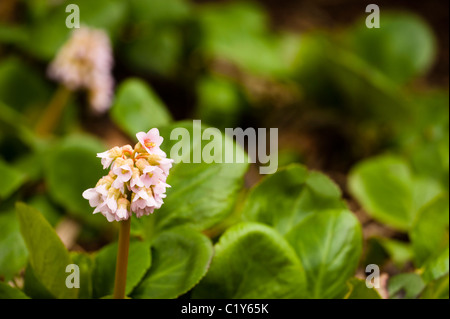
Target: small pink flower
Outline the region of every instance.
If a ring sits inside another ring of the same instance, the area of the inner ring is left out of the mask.
[[[124,220],[128,219],[131,214],[129,209],[130,207],[130,202],[125,198],[120,198],[118,201],[118,207],[116,213],[116,220]]]
[[[102,198],[102,194],[95,188],[90,188],[86,190],[85,190],[82,195],[85,199],[89,200],[89,203],[91,207],[96,207],[101,204],[103,200]]]
[[[130,181],[130,185],[131,189],[135,189],[139,188],[144,187],[144,183],[142,182],[141,177],[140,171],[138,168],[134,167],[133,166],[133,171],[132,176]]]
[[[101,158],[101,162],[103,166],[103,169],[105,169],[109,167],[114,160],[122,154],[122,150],[118,147],[114,147],[113,149],[106,151],[102,153],[99,153],[98,152],[97,157]]]
[[[136,136],[141,145],[144,147],[147,152],[151,154],[155,154],[165,156],[167,155],[159,148],[162,142],[163,142],[163,136],[162,138],[159,134],[159,130],[157,128],[153,128],[146,133],[144,132],[140,132],[136,134]]]
[[[163,171],[166,176],[169,174],[169,171],[172,167],[172,163],[175,161],[172,159],[167,158],[163,157],[159,162],[159,166]]]
[[[123,161],[123,164],[121,163],[117,165],[114,165],[112,171],[117,177],[113,185],[113,187],[120,188],[117,186],[122,185],[118,183],[125,183],[129,181],[132,176],[133,161],[131,160],[125,160],[127,161]]]
[[[141,180],[143,183],[145,187],[149,187],[152,185],[156,185],[161,179],[165,179],[165,176],[162,169],[156,166],[150,166],[150,165],[145,168],[144,167],[143,173],[141,176]]]

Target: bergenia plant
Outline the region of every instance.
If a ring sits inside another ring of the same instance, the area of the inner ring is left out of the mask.
[[[166,188],[170,186],[166,182],[173,160],[166,157],[166,153],[159,148],[164,139],[159,134],[158,129],[154,128],[146,133],[140,132],[136,134],[138,141],[134,148],[129,145],[113,148],[97,155],[100,159],[104,169],[109,169],[109,173],[100,179],[94,188],[90,188],[83,192],[83,197],[88,200],[91,206],[95,207],[94,214],[101,213],[110,222],[116,221],[120,223],[118,252],[117,256],[114,298],[121,299],[125,298],[126,277],[128,258],[129,237],[131,221],[134,212],[136,218],[151,214],[163,205],[163,200],[166,196]]]

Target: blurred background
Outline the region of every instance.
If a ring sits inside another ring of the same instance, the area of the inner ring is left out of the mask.
[[[448,161],[449,5],[448,1],[375,1],[380,8],[380,29],[366,28],[366,6],[374,1],[342,0],[286,1],[266,0],[262,1],[108,0],[0,0],[0,155],[0,209],[6,212],[18,198],[44,209],[54,225],[64,211],[78,212],[88,207],[83,199],[66,202],[52,181],[58,173],[49,173],[49,187],[40,177],[47,172],[38,162],[46,155],[37,151],[35,145],[51,142],[37,138],[32,129],[59,85],[47,77],[48,65],[72,32],[65,25],[67,4],[76,3],[80,8],[81,24],[107,31],[112,44],[114,60],[115,99],[111,111],[101,115],[91,112],[84,92],[74,94],[62,115],[53,136],[65,136],[81,133],[91,136],[87,142],[93,150],[101,142],[109,147],[132,143],[135,129],[125,121],[118,101],[130,99],[131,103],[137,103],[126,89],[129,78],[140,78],[153,102],[137,121],[136,126],[160,127],[173,121],[195,118],[213,127],[279,127],[279,167],[294,163],[301,163],[327,174],[341,187],[345,198],[362,223],[366,238],[376,235],[407,241],[406,235],[376,221],[366,214],[348,190],[348,173],[360,161],[386,152],[401,157],[414,173],[432,180],[448,191]],[[76,243],[88,251],[98,248],[112,238],[107,236],[101,241],[91,242],[87,233]],[[260,179],[256,164],[246,174],[245,186],[250,187]],[[89,181],[80,183],[79,190],[99,179],[96,172]],[[16,183],[2,185],[7,176],[13,176]],[[155,117],[153,112],[165,115]]]

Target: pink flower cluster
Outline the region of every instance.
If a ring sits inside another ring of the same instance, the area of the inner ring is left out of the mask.
[[[112,50],[108,35],[103,30],[84,27],[74,30],[68,40],[62,47],[50,65],[48,71],[49,76],[63,84],[72,91],[82,89],[86,89],[88,93],[89,105],[98,113],[102,113],[110,108],[113,92],[114,81],[111,73],[113,64]]]
[[[154,209],[160,208],[166,195],[166,188],[171,186],[165,182],[174,161],[166,157],[165,153],[160,148],[163,139],[159,134],[158,129],[154,128],[147,133],[141,132],[136,135],[139,142],[132,148],[129,144],[122,147],[115,147],[105,152],[96,155],[100,158],[104,169],[110,168],[109,174],[101,178],[95,187],[83,191],[83,197],[89,201],[91,207],[95,207],[94,214],[99,212],[103,214],[109,222],[125,220],[131,217],[133,211],[138,218],[153,213]]]

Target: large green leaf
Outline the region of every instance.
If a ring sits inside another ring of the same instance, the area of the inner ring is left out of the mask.
[[[28,256],[28,252],[23,239],[20,233],[19,224],[16,216],[13,211],[9,212],[4,212],[0,213],[0,277],[2,277],[6,280],[9,280],[23,268],[25,267]]]
[[[194,298],[233,298],[240,299],[269,298],[303,298],[307,297],[305,274],[301,263],[290,246],[281,235],[271,228],[262,224],[254,223],[241,223],[228,229],[221,237],[215,248],[215,254],[210,269],[205,277],[194,290]]]
[[[78,292],[77,289],[71,289],[67,288],[65,283],[67,275],[65,271],[67,266],[72,263],[68,252],[52,227],[37,210],[22,203],[17,203],[16,210],[20,225],[21,232],[29,252],[30,262],[33,268],[35,275],[51,294],[57,298],[75,298]]]
[[[180,227],[161,233],[156,239],[152,245],[152,266],[144,278],[131,294],[132,298],[175,298],[185,293],[198,283],[206,273],[213,255],[213,249],[211,241],[205,236],[187,227]]]
[[[14,288],[5,283],[1,282],[0,283],[0,300],[3,299],[29,299],[29,297],[24,294],[21,290]]]
[[[0,200],[4,199],[11,195],[14,192],[24,183],[26,179],[26,175],[12,166],[7,163],[0,158]]]
[[[346,208],[341,198],[341,193],[338,187],[326,176],[318,172],[313,171],[309,172],[306,167],[295,164],[283,169],[279,170],[275,173],[266,177],[250,191],[242,210],[244,219],[263,223],[273,227],[279,231],[283,235],[287,233],[299,223],[307,216],[313,213],[328,209]]]
[[[365,210],[374,218],[390,226],[400,230],[408,230],[415,216],[421,207],[440,193],[441,189],[438,184],[430,180],[424,180],[413,175],[409,166],[405,161],[400,158],[393,156],[386,155],[369,159],[358,164],[352,171],[349,177],[349,186],[352,193],[362,205]]]
[[[311,298],[339,298],[343,297],[347,289],[346,282],[355,273],[361,253],[362,247],[362,236],[361,227],[355,216],[350,212],[346,210],[332,210],[310,215],[306,218],[289,232],[286,236],[287,239],[296,252],[303,265],[308,281],[308,285]]]
[[[225,153],[229,154],[234,150],[234,154],[242,155],[243,163],[207,163],[203,161],[199,163],[193,163],[193,152],[201,151],[203,146],[210,141],[202,141],[193,135],[201,135],[200,131],[193,127],[192,122],[180,122],[161,129],[161,135],[165,137],[162,147],[167,153],[178,162],[171,170],[167,182],[172,187],[167,190],[167,197],[164,204],[160,210],[155,212],[156,226],[159,229],[185,224],[189,224],[199,230],[204,230],[216,224],[229,215],[235,203],[237,194],[242,187],[243,177],[249,164],[245,153],[241,147],[232,142],[230,138],[220,134],[217,138],[222,140],[222,147],[216,149],[217,151],[214,155],[214,159],[224,158]],[[184,131],[190,136],[177,140],[170,140],[171,131],[176,128]],[[176,143],[181,143],[187,151],[184,155],[172,154],[170,151]]]
[[[108,173],[102,170],[101,162],[96,156],[97,153],[103,152],[105,148],[99,141],[88,136],[73,136],[65,139],[58,144],[47,156],[45,166],[45,175],[48,189],[51,196],[57,203],[63,207],[70,213],[93,226],[104,227],[108,224],[101,214],[92,215],[94,209],[90,207],[88,201],[82,197],[83,191],[94,186],[102,176]]]
[[[127,79],[119,86],[117,95],[113,104],[111,112],[112,118],[119,127],[130,136],[134,137],[137,132],[144,131],[146,132],[153,127],[160,127],[168,124],[172,121],[171,116],[166,107],[156,94],[144,81],[137,79]]]
[[[437,198],[429,204],[419,211],[414,221],[409,235],[411,240],[414,251],[416,263],[420,266],[428,259],[436,256],[443,251],[449,242],[449,200],[448,193]]]
[[[98,298],[113,294],[114,288],[117,251],[118,247],[117,242],[115,242],[101,249],[95,256],[95,267],[92,274],[93,286],[93,294],[94,298]],[[150,247],[150,243],[147,241],[130,241],[127,273],[126,294],[128,295],[141,280],[149,268],[152,262]]]

